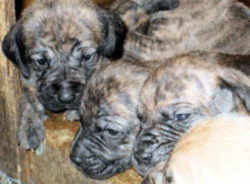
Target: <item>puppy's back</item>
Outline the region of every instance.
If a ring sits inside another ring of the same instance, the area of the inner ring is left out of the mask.
[[[169,168],[168,170],[172,172],[174,180],[176,180],[176,184],[196,184],[200,183],[204,184],[213,183],[213,184],[248,183],[250,179],[249,171],[250,169],[250,117],[246,117],[233,115],[223,115],[202,121],[188,132],[180,141],[176,146],[169,163]]]

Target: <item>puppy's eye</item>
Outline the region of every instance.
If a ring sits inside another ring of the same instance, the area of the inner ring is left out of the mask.
[[[119,132],[113,129],[107,129],[107,131],[111,136],[115,136],[118,135]]]
[[[46,58],[42,58],[35,61],[40,65],[44,65],[47,64],[47,59]]]
[[[191,114],[189,113],[179,113],[181,114],[176,114],[175,117],[176,120],[181,121],[185,120],[189,118]]]
[[[83,54],[82,56],[82,60],[83,60],[87,61],[91,59],[92,55],[90,54]]]
[[[95,132],[98,133],[102,132],[103,129],[99,126],[95,126]]]

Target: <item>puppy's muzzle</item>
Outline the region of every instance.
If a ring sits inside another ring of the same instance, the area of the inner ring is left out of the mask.
[[[76,101],[76,100],[80,100],[79,96],[80,98],[81,94],[80,96],[81,90],[82,88],[80,83],[76,82],[63,82],[61,83],[57,84],[52,84],[51,87],[52,88],[51,91],[55,94],[57,94],[58,102],[60,102],[62,104],[70,104]]]
[[[84,137],[83,139],[81,138],[75,141],[73,144],[70,156],[71,161],[75,164],[76,168],[82,172],[87,176],[94,179],[106,179],[112,176],[117,173],[121,172],[130,167],[130,164],[121,164],[125,161],[121,158],[117,158],[112,154],[112,150],[108,151],[106,150],[107,148],[94,138],[88,138]]]
[[[60,82],[55,82],[49,85],[41,87],[41,91],[39,96],[41,101],[47,109],[48,109],[55,112],[62,111],[64,110],[77,108],[79,105],[82,94],[83,88],[84,87],[81,83],[73,81],[64,81]]]
[[[159,143],[156,136],[155,135],[148,132],[149,133],[145,133],[145,134],[138,137],[139,139],[136,143],[136,145],[134,149],[133,159],[132,160],[135,167],[135,168],[139,174],[143,176],[147,171],[148,167],[152,165],[153,159],[153,155],[154,151],[158,148],[159,144]]]

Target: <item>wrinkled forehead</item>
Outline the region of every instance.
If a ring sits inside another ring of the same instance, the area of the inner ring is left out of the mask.
[[[45,9],[34,13],[34,14],[31,18],[27,18],[24,23],[24,35],[26,44],[32,47],[45,46],[55,50],[61,49],[65,52],[69,52],[73,44],[78,41],[87,46],[91,45],[98,42],[100,38],[100,24],[97,15],[92,11],[86,9],[84,14],[81,10],[74,9],[74,11],[66,9],[62,10],[49,10]]]
[[[134,118],[134,117],[136,113],[135,111],[138,103],[138,98],[132,94],[128,92],[122,92],[120,93],[116,93],[112,95],[114,96],[109,96],[108,101],[108,103],[110,107],[111,108],[113,113],[124,118]]]
[[[218,85],[218,80],[215,74],[203,69],[193,68],[187,68],[172,70],[170,68],[166,70],[157,78],[152,77],[151,80],[146,81],[146,83],[142,90],[142,94],[141,99],[142,104],[147,107],[147,110],[151,112],[155,111],[160,108],[168,106],[172,104],[187,103],[192,104],[198,106],[202,104],[206,104],[210,101],[215,89]]]

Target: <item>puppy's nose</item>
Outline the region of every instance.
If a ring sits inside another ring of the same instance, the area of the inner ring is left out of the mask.
[[[81,93],[82,87],[82,85],[81,84],[77,82],[67,81],[63,81],[63,82],[55,84],[53,86],[54,91],[56,92],[58,96],[58,100],[62,103],[67,104],[73,103],[76,99],[78,96],[79,98]]]
[[[63,103],[67,104],[73,102],[75,98],[74,92],[72,90],[68,89],[67,89],[62,88],[59,92],[58,94],[58,98],[61,103]]]

